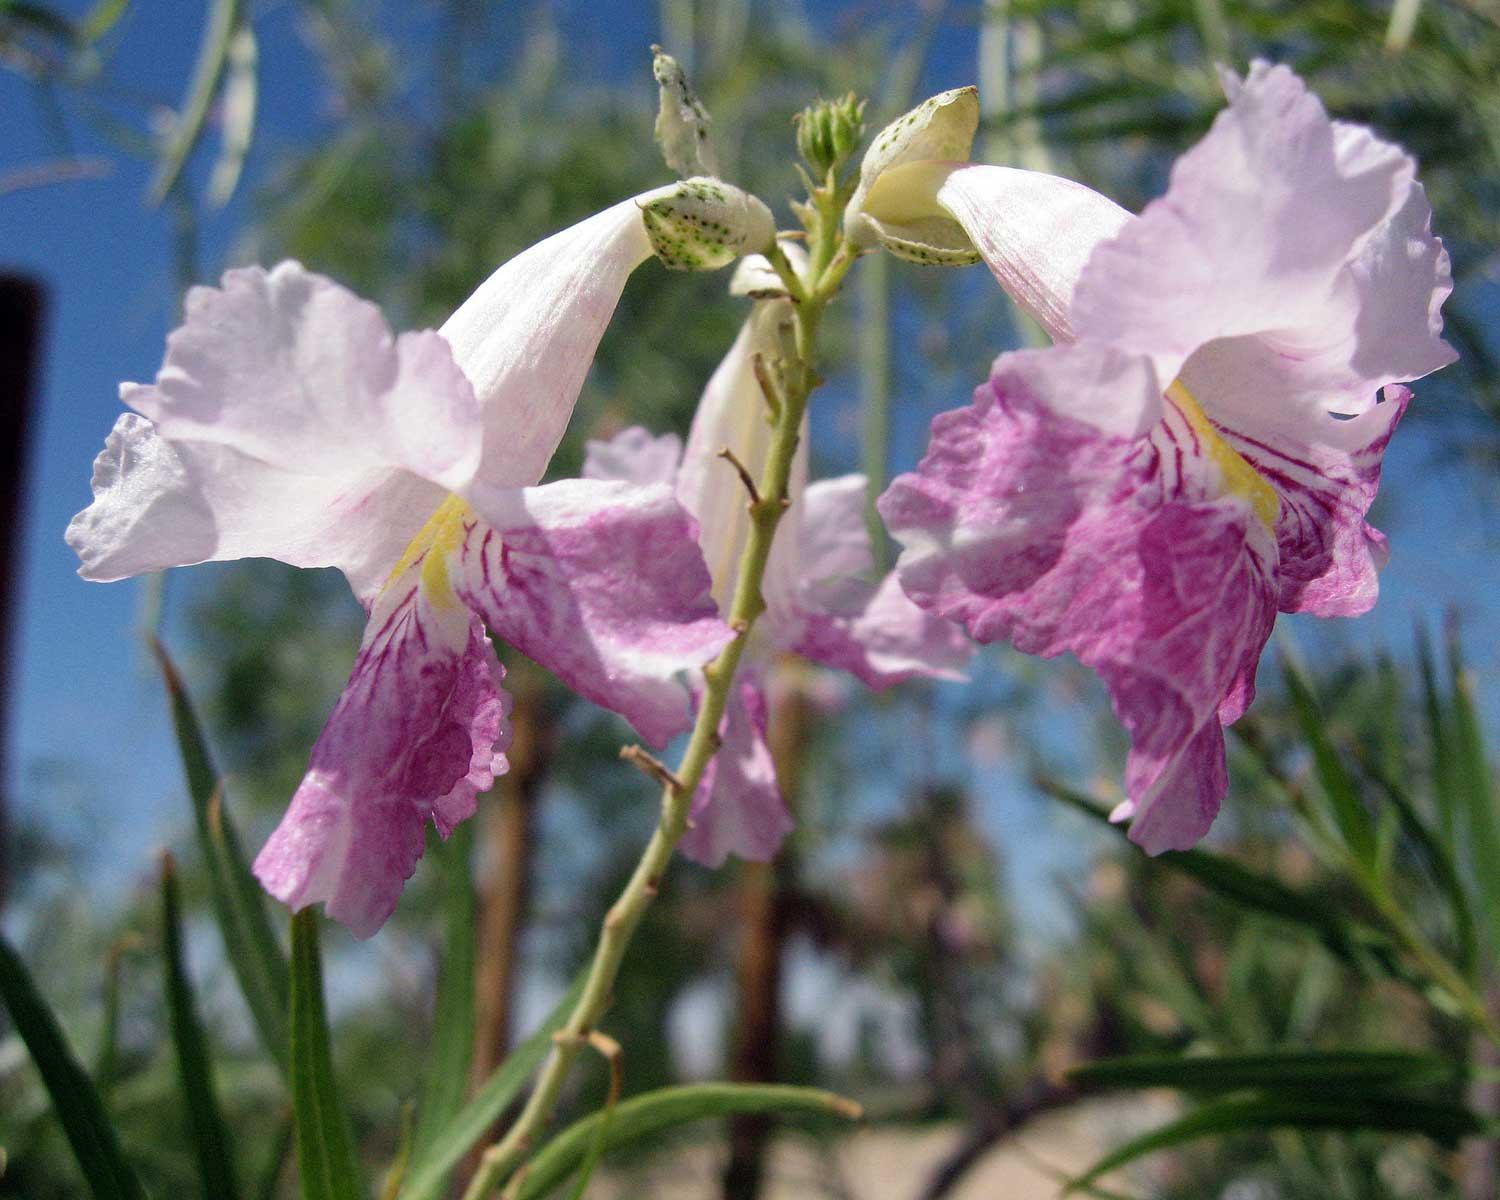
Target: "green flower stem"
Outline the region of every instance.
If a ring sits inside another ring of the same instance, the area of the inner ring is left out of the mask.
[[[610,1004],[613,986],[632,936],[659,887],[677,845],[688,828],[690,804],[704,772],[720,744],[719,730],[731,687],[755,621],[765,609],[761,586],[776,530],[789,503],[788,483],[809,397],[820,381],[814,367],[817,336],[822,315],[855,257],[851,249],[826,230],[837,215],[825,209],[809,279],[802,281],[795,303],[795,362],[786,364],[784,396],[773,418],[771,448],[750,510],[752,522],[727,620],[737,636],[704,670],[705,688],[691,737],[673,781],[664,788],[660,821],[627,885],[605,917],[584,990],[564,1027],[560,1030],[523,1111],[501,1141],[486,1150],[463,1200],[482,1200],[511,1175],[527,1157],[550,1118],[569,1071]]]

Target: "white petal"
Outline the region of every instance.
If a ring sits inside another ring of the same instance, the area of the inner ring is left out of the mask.
[[[564,433],[603,332],[612,317],[628,276],[653,253],[640,214],[640,204],[673,191],[670,186],[626,200],[525,250],[495,271],[440,329],[478,395],[483,420],[483,452],[478,474],[491,487],[529,486],[539,481]]]
[[[1074,181],[1043,173],[988,165],[954,165],[940,181],[934,200],[962,226],[1004,290],[1058,342],[1073,341],[1075,336],[1069,316],[1075,287],[1091,254],[1099,244],[1116,235],[1131,219],[1128,212],[1104,196]]]
[[[129,412],[120,417],[93,469],[94,503],[74,518],[67,531],[68,544],[80,555],[82,577],[100,582],[206,561],[266,556],[302,567],[335,566],[344,571],[356,593],[367,600],[376,592],[406,545],[443,498],[443,490],[403,471],[377,470],[344,478],[293,473],[213,442],[167,442],[144,417]]]

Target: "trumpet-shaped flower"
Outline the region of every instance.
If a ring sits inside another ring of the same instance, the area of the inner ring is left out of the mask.
[[[937,417],[927,458],[881,497],[880,510],[904,548],[898,571],[908,594],[927,610],[962,621],[981,642],[1007,638],[1024,651],[1049,656],[1070,651],[1100,674],[1133,741],[1117,819],[1132,819],[1131,837],[1151,852],[1190,846],[1208,830],[1227,787],[1222,729],[1252,702],[1256,666],[1278,611],[1354,616],[1373,605],[1387,540],[1364,520],[1377,491],[1383,451],[1411,396],[1405,385],[1454,359],[1441,337],[1440,305],[1451,289],[1448,266],[1410,157],[1364,128],[1334,121],[1291,71],[1257,62],[1246,79],[1226,76],[1229,103],[1204,139],[1175,164],[1167,193],[1135,217],[1071,181],[993,166],[910,164],[904,205],[957,223],[1003,285],[1061,344],[1001,356],[969,407]]]
[[[554,671],[578,693],[625,716],[656,744],[687,728],[692,711],[685,673],[710,659],[732,636],[715,612],[693,522],[667,487],[575,480],[536,486],[567,424],[595,349],[630,272],[652,252],[637,200],[631,199],[532,247],[497,270],[440,330],[393,335],[376,307],[297,264],[229,271],[219,288],[194,288],[154,384],[123,386],[126,405],[94,468],[94,501],[68,528],[85,579],[108,580],[204,561],[256,557],[342,570],[370,616],[350,680],[313,750],[307,774],[253,868],[269,892],[296,908],[318,901],[360,937],[384,923],[421,854],[428,819],[446,836],[506,765],[508,700],[486,628]]]
[[[762,586],[766,609],[754,628],[721,725],[722,745],[699,784],[690,813],[693,825],[680,844],[687,856],[708,866],[720,866],[731,853],[758,862],[773,857],[791,826],[767,742],[767,672],[779,654],[792,651],[816,662],[846,670],[874,689],[916,676],[955,678],[973,649],[955,624],[928,615],[905,597],[894,575],[872,583],[873,556],[865,516],[866,479],[858,474],[808,484],[805,430],[790,479],[790,506],[773,543]],[[707,384],[684,450],[675,434],[656,438],[640,428],[627,429],[609,443],[590,443],[585,475],[603,479],[674,482],[678,499],[697,519],[717,601],[727,613],[750,523],[746,494],[719,451],[727,446],[754,477],[761,471],[770,450],[770,427],[753,364],[756,353],[773,362],[779,352],[778,326],[791,317],[788,300],[758,300],[735,342]],[[776,286],[767,266],[748,258],[742,265],[743,291]]]

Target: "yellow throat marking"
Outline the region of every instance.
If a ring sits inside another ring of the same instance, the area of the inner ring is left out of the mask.
[[[432,604],[442,606],[459,602],[451,589],[448,568],[448,557],[461,546],[465,535],[465,522],[475,515],[466,502],[456,495],[449,495],[436,510],[408,545],[385,582],[387,589],[421,559],[420,585],[425,598]]]
[[[1273,529],[1280,512],[1280,500],[1275,490],[1255,468],[1226,442],[1209,420],[1200,405],[1179,379],[1167,388],[1167,395],[1197,436],[1206,451],[1220,469],[1226,490],[1247,500],[1268,528]]]

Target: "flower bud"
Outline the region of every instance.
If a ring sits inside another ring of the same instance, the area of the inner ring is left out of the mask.
[[[692,88],[681,65],[659,46],[653,46],[653,73],[659,85],[659,108],[655,126],[655,136],[667,165],[681,177],[718,176],[718,164],[709,132],[711,117]]]
[[[977,89],[966,87],[936,95],[887,126],[874,140],[862,163],[858,186],[845,211],[845,229],[858,247],[865,248],[879,244],[899,257],[932,265],[969,265],[981,259],[963,228],[935,203],[936,191],[955,161],[967,161],[980,118]]]
[[[850,93],[841,99],[818,102],[797,115],[797,143],[800,154],[820,179],[832,171],[837,172],[857,147],[864,132],[863,116],[866,102]]]
[[[744,254],[768,251],[775,236],[775,221],[769,209],[760,199],[716,178],[698,177],[682,181],[675,188],[640,206],[645,228],[656,255],[668,268],[682,270],[709,270],[725,266]]]

